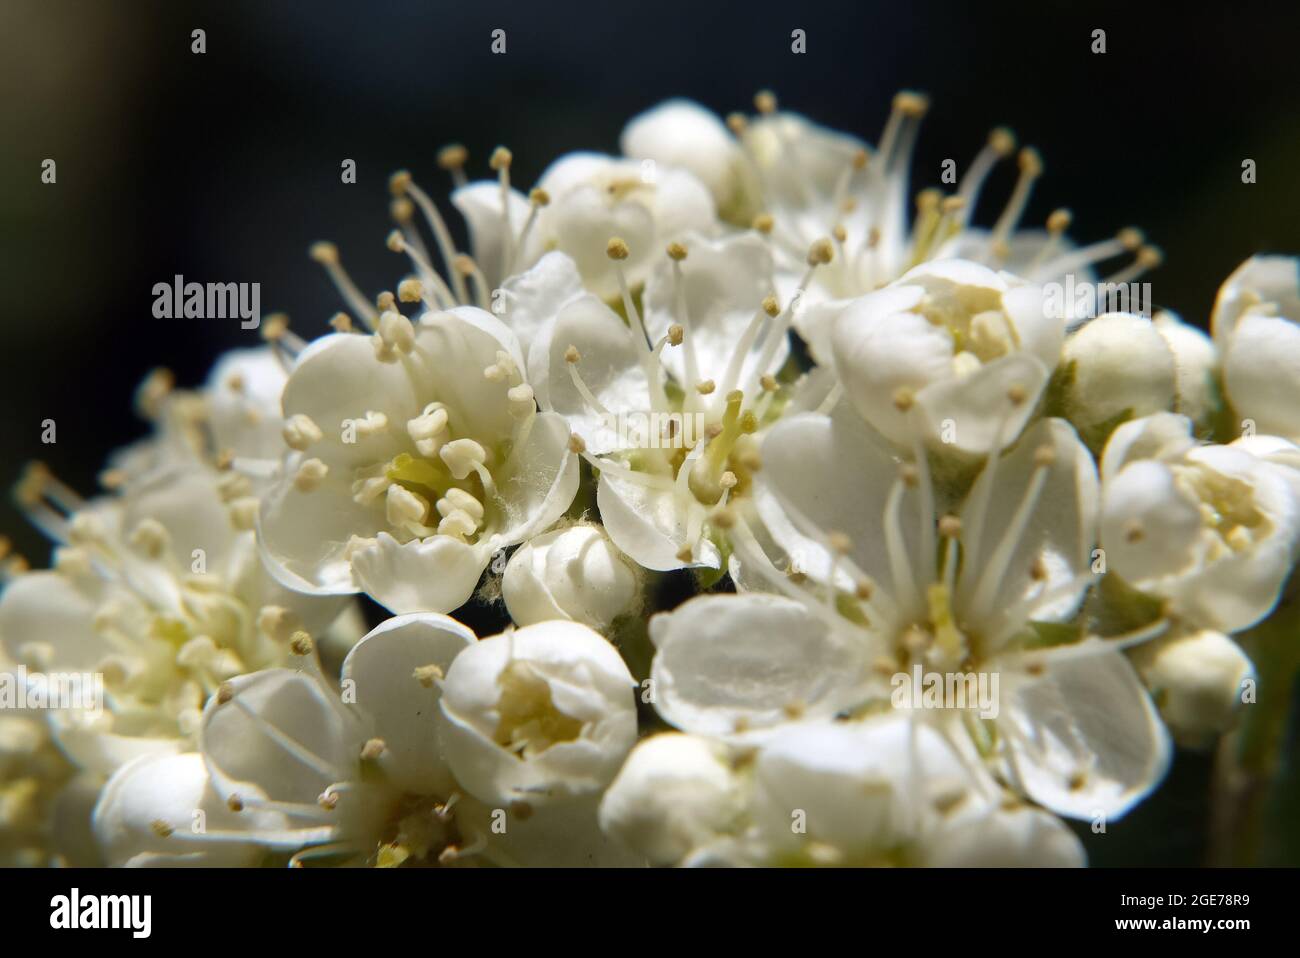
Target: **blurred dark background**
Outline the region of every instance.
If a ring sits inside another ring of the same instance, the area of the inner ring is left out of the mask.
[[[1204,325],[1218,283],[1254,251],[1300,251],[1300,82],[1297,73],[1298,4],[989,4],[933,2],[533,3],[338,2],[5,0],[0,5],[0,347],[0,482],[10,483],[28,458],[43,458],[68,482],[89,493],[109,450],[144,433],[131,408],[131,392],[146,370],[168,365],[182,384],[198,384],[219,349],[258,342],[234,320],[155,320],[151,286],[181,272],[188,280],[261,282],[262,311],[286,310],[302,335],[317,335],[340,303],[306,248],[316,239],[333,239],[365,292],[391,288],[405,263],[385,249],[388,173],[407,166],[436,197],[446,189],[433,155],[447,141],[469,146],[471,175],[486,176],[486,157],[498,143],[513,149],[513,180],[525,190],[556,155],[577,148],[614,152],[625,120],[668,96],[687,95],[720,112],[751,109],[754,91],[771,87],[785,106],[875,143],[896,89],[922,89],[933,98],[918,147],[916,185],[937,184],[940,162],[952,156],[963,169],[993,125],[1008,124],[1046,160],[1026,221],[1037,224],[1057,205],[1074,210],[1073,236],[1086,242],[1137,224],[1166,252],[1166,264],[1149,277],[1158,303]],[[1105,838],[1087,839],[1094,863],[1195,864],[1204,858],[1209,758],[1182,754],[1165,789]],[[0,528],[37,565],[47,561],[49,547],[7,506]],[[990,223],[1013,178],[1008,166],[990,185],[980,219]],[[41,420],[57,421],[58,444],[41,444]],[[40,183],[41,162],[57,160],[57,185]],[[490,53],[491,31],[506,30],[507,54]],[[191,30],[206,30],[207,53],[191,54]],[[357,162],[357,184],[339,182],[344,158]],[[1258,163],[1258,183],[1240,182],[1245,157]],[[807,54],[790,52],[795,27],[807,32]],[[1107,53],[1090,52],[1092,30],[1106,30]]]

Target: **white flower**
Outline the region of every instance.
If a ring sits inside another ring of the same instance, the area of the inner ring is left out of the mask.
[[[553,619],[573,620],[603,631],[619,616],[632,609],[639,597],[638,576],[633,566],[609,539],[600,525],[584,523],[546,533],[523,544],[511,557],[502,578],[502,594],[512,619],[520,626]]]
[[[45,722],[34,710],[19,711],[7,709],[0,717],[0,867],[42,867],[59,863],[86,864],[84,850],[74,847],[83,836],[74,829],[60,829],[67,823],[56,820],[56,808],[67,803],[63,796],[73,788],[67,784],[73,770],[53,739]],[[0,648],[0,677],[9,671]]]
[[[293,864],[320,856],[399,864],[409,858],[452,863],[476,841],[461,820],[457,787],[448,769],[440,746],[437,713],[441,679],[457,654],[474,643],[473,632],[444,615],[416,614],[391,618],[358,642],[343,664],[341,696],[320,673],[309,637],[295,637],[300,669],[272,669],[241,676],[223,685],[206,705],[199,749],[216,791],[241,817],[225,837],[230,841],[253,842],[266,849],[294,852]]]
[[[852,299],[889,283],[918,263],[957,257],[1005,270],[1039,284],[1072,278],[1083,288],[1094,281],[1093,267],[1111,258],[1136,252],[1136,262],[1106,278],[1106,282],[1128,282],[1159,262],[1159,252],[1143,245],[1138,230],[1124,229],[1116,237],[1076,249],[1064,235],[1071,218],[1068,210],[1054,210],[1043,229],[1017,230],[1043,163],[1035,149],[1022,149],[1016,158],[1020,176],[1011,195],[990,229],[975,228],[972,220],[986,180],[997,163],[1016,153],[1015,137],[1005,128],[996,129],[964,171],[953,195],[945,197],[935,188],[915,195],[916,217],[908,226],[910,158],[929,99],[907,90],[898,94],[876,150],[856,137],[829,130],[797,114],[778,110],[775,96],[765,91],[754,97],[759,117],[730,114],[726,124],[738,138],[728,143],[719,126],[694,104],[674,100],[635,119],[624,133],[624,150],[635,157],[673,157],[730,198],[718,202],[724,218],[759,230],[775,253],[779,295],[790,298],[803,272],[803,251],[821,237],[835,238],[835,261],[815,276],[794,324],[819,359],[825,359],[824,342],[835,317]],[[744,161],[737,173],[725,174],[738,148]],[[691,146],[681,146],[687,136],[695,137]]]
[[[631,327],[596,297],[587,295],[566,304],[530,353],[529,372],[542,407],[564,415],[590,464],[600,472],[597,499],[605,529],[617,546],[641,566],[658,571],[694,566],[718,568],[721,560],[715,532],[706,525],[708,510],[747,492],[756,463],[756,433],[778,416],[792,391],[774,377],[788,355],[787,333],[791,313],[772,297],[771,257],[755,238],[742,235],[716,241],[692,238],[690,247],[676,242],[645,284],[644,317],[631,297],[621,263],[628,247],[621,239],[610,240],[609,251]],[[806,273],[826,261],[819,246]]]
[[[485,803],[505,805],[519,801],[537,805],[600,792],[613,778],[636,739],[635,683],[615,648],[599,634],[576,622],[549,621],[483,639],[459,655],[446,676],[441,708],[445,723],[442,742],[453,773],[465,789]]]
[[[198,840],[180,832],[170,838],[182,845],[190,841],[252,842],[269,851],[292,852],[291,866],[322,858],[391,868],[409,862],[448,865],[473,864],[481,860],[500,865],[535,864],[629,864],[629,859],[601,836],[596,823],[594,800],[581,800],[535,809],[526,795],[494,808],[469,796],[451,770],[448,738],[451,734],[438,705],[447,692],[452,663],[476,646],[474,633],[450,618],[432,613],[392,617],[365,637],[344,660],[339,691],[320,674],[309,638],[294,637],[301,669],[271,669],[226,682],[206,706],[200,748],[214,788],[240,819],[227,831]]]
[[[1121,425],[1110,438],[1100,463],[1103,488],[1101,538],[1109,567],[1138,589],[1169,600],[1173,611],[1202,626],[1231,633],[1250,627],[1270,613],[1293,563],[1300,540],[1300,506],[1285,467],[1260,459],[1238,446],[1196,445],[1188,418],[1169,413],[1160,413]]]
[[[1082,429],[1106,425],[1121,417],[1137,418],[1169,409],[1173,406],[1177,392],[1177,366],[1171,345],[1151,321],[1136,315],[1113,313],[1097,317],[1072,334],[1065,342],[1063,358],[1069,369],[1066,401],[1070,419]]]
[[[1212,333],[1222,355],[1225,389],[1238,414],[1252,421],[1258,431],[1300,440],[1300,340],[1300,259],[1281,256],[1255,256],[1245,262],[1222,284],[1211,319]]]
[[[674,865],[725,837],[738,825],[745,810],[747,797],[725,749],[704,738],[676,733],[664,733],[643,740],[632,751],[600,803],[600,823],[603,831],[646,856],[653,865]]]
[[[635,159],[687,170],[696,176],[711,192],[722,218],[744,211],[756,186],[739,144],[719,119],[712,113],[689,100],[673,98],[633,118],[624,129],[620,138],[620,148],[624,155]]]
[[[885,289],[855,301],[837,316],[830,339],[832,361],[850,400],[868,422],[891,440],[908,447],[916,437],[948,444],[964,452],[977,454],[1009,444],[1021,431],[1060,357],[1064,328],[1060,319],[1046,315],[1041,290],[974,263],[956,260],[920,265]],[[1008,410],[1006,398],[1013,390],[1020,398],[1013,411]],[[916,406],[921,424],[909,414]]]
[[[1160,706],[1161,713],[1177,741],[1190,746],[1203,745],[1232,728],[1242,705],[1246,682],[1255,679],[1255,668],[1240,647],[1223,633],[1212,630],[1199,631],[1158,640],[1136,650],[1135,660],[1140,673]]]
[[[1099,807],[1114,817],[1135,804],[1162,778],[1169,759],[1169,741],[1139,680],[1118,649],[1163,631],[1163,620],[1119,641],[1090,637],[1069,624],[1089,583],[1097,494],[1093,460],[1066,423],[1040,420],[1009,453],[987,462],[957,513],[942,515],[925,460],[900,465],[879,436],[873,438],[853,414],[829,417],[812,414],[785,419],[764,440],[762,483],[774,493],[766,509],[785,509],[787,521],[767,523],[773,536],[822,594],[802,588],[774,567],[740,515],[731,515],[731,538],[744,580],[783,595],[700,596],[650,622],[656,653],[651,675],[661,716],[687,731],[748,743],[765,741],[785,723],[893,704],[893,680],[918,668],[943,674],[999,677],[996,699],[986,710],[970,700],[934,710],[911,706],[954,742],[973,742],[1006,784],[1060,814],[1089,818]],[[979,713],[978,723],[959,718]]]
[[[551,525],[570,504],[578,484],[577,460],[567,447],[570,433],[561,416],[536,411],[532,389],[524,380],[518,342],[500,320],[474,307],[459,307],[449,312],[427,313],[415,324],[393,311],[384,314],[373,337],[344,333],[323,337],[301,351],[285,389],[283,403],[287,423],[299,423],[278,485],[262,500],[258,540],[272,573],[289,587],[317,594],[365,592],[394,611],[450,611],[467,601],[494,553]]]
[[[106,701],[102,711],[57,711],[48,715],[61,747],[80,766],[107,774],[141,753],[174,752],[193,739],[204,698],[223,681],[242,672],[280,663],[288,658],[287,636],[297,627],[323,632],[344,608],[344,599],[306,596],[281,587],[263,570],[252,535],[237,518],[245,480],[235,473],[219,473],[193,463],[154,470],[128,484],[118,496],[87,503],[41,467],[32,467],[17,491],[29,517],[58,544],[53,569],[21,574],[0,595],[0,641],[14,660],[31,670],[103,674]]]
[[[1002,808],[1004,797],[991,780],[933,729],[898,714],[847,723],[806,725],[788,729],[761,749],[754,764],[754,812],[759,860],[766,864],[872,865],[922,864],[981,865],[1081,865],[1084,856],[1077,840],[1060,822],[1045,813],[1025,809],[1018,819]],[[1000,824],[1006,844],[959,838],[988,828]]]
[[[606,244],[614,235],[625,239],[631,251],[625,268],[628,282],[634,287],[645,281],[660,249],[690,232],[709,233],[716,227],[714,203],[708,189],[687,171],[661,165],[648,170],[639,162],[591,153],[571,153],[555,161],[541,176],[537,186],[548,199],[528,240],[529,259],[536,260],[544,251],[559,250],[573,259],[587,289],[606,300],[618,296],[620,289],[605,260]]]

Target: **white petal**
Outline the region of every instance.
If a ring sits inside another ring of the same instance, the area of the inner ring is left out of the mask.
[[[263,853],[253,843],[186,841],[200,820],[205,833],[236,830],[245,824],[212,789],[200,754],[192,753],[141,758],[122,768],[106,783],[93,814],[94,832],[108,866],[173,866],[238,867],[253,865]],[[173,830],[166,838],[156,832],[160,821]]]
[[[104,596],[103,585],[93,580],[75,583],[66,576],[47,570],[35,570],[11,579],[0,595],[0,642],[13,660],[21,660],[21,648],[30,641],[48,644],[53,652],[49,668],[73,671],[93,669],[107,652],[104,641],[94,626],[95,615]]]
[[[1173,353],[1175,361],[1178,411],[1197,421],[1203,421],[1214,409],[1216,404],[1214,375],[1220,361],[1213,342],[1202,330],[1181,321],[1174,313],[1162,312],[1154,317],[1153,324]]]
[[[225,797],[251,786],[272,800],[305,803],[314,807],[327,786],[354,778],[362,744],[368,736],[359,719],[345,711],[336,696],[310,674],[286,669],[271,669],[235,678],[228,683],[234,697],[224,703],[214,694],[205,708],[198,740],[215,788]]]
[[[589,451],[598,454],[620,447],[618,432],[602,411],[589,405],[573,381],[565,357],[569,346],[575,346],[580,354],[577,370],[586,386],[605,410],[616,414],[622,412],[650,412],[649,387],[639,358],[645,348],[636,342],[635,335],[621,319],[595,297],[587,296],[570,303],[561,311],[551,335],[547,357],[545,396],[539,392],[538,397],[544,408],[550,408],[564,416],[573,431],[582,437]]]
[[[826,718],[859,701],[864,694],[863,662],[801,604],[775,595],[753,594],[700,596],[651,619],[650,632],[657,649],[651,672],[656,709],[666,721],[687,731],[724,738],[754,738],[796,718]]]
[[[1002,548],[1004,535],[1013,534],[1013,519],[1027,498],[1039,455],[1050,454],[1051,461],[1034,508],[1009,553],[1002,573],[995,582],[997,598],[992,611],[999,613],[1009,604],[1027,596],[1036,588],[1050,594],[1088,571],[1097,533],[1098,485],[1093,458],[1070,425],[1061,419],[1044,419],[1031,426],[1017,446],[999,461],[994,471],[986,464],[967,502],[978,501],[986,484],[992,482],[977,555],[964,556],[959,593],[963,601],[969,599],[968,589],[993,565],[995,553]],[[1057,617],[1072,612],[1086,585],[1046,607],[1036,609],[1034,615]],[[962,516],[964,529],[976,520],[965,510]],[[1035,573],[1047,573],[1044,580],[1035,579]]]
[[[345,554],[353,535],[366,536],[386,527],[383,499],[363,506],[353,500],[350,477],[342,466],[331,469],[319,486],[309,491],[300,490],[287,476],[263,497],[258,519],[257,540],[266,568],[277,580],[290,589],[321,595],[355,593],[363,587],[354,579],[352,566]],[[291,476],[302,456],[289,458],[287,470]]]
[[[1247,315],[1240,319],[1224,351],[1223,360],[1225,385],[1233,405],[1242,416],[1253,421],[1258,431],[1300,439],[1300,424],[1296,413],[1300,406],[1300,320],[1267,316]]]
[[[252,349],[231,350],[223,354],[210,373],[204,391],[209,419],[216,448],[232,450],[236,455],[253,458],[277,458],[283,451],[281,408],[281,395],[288,377],[284,367],[269,345]]]
[[[694,350],[697,380],[714,380],[721,396],[733,355],[764,300],[774,290],[772,259],[767,244],[754,234],[748,233],[713,241],[691,234],[685,241],[690,255],[676,267],[682,272],[681,308],[686,316],[680,315],[672,260],[663,257],[647,279],[644,301],[647,332],[653,342],[658,342],[675,322],[682,324],[690,341],[678,346],[667,346],[661,354],[664,365],[683,386],[694,386],[687,378],[687,350]],[[746,354],[732,388],[740,388],[750,396],[757,390],[759,375],[779,369],[788,354],[788,344],[783,338],[768,366],[758,370],[758,361],[766,341],[755,340]],[[775,320],[765,319],[769,327]]]
[[[346,657],[340,674],[345,687],[351,680],[356,704],[372,717],[374,734],[385,742],[385,750],[376,761],[395,786],[411,793],[446,796],[456,787],[443,755],[438,732],[437,707],[442,693],[436,681],[426,687],[414,674],[416,669],[436,665],[444,677],[456,655],[477,641],[473,631],[444,615],[421,613],[390,617],[364,637]]]
[[[1099,463],[1102,479],[1108,481],[1131,461],[1145,459],[1171,460],[1179,458],[1196,445],[1192,435],[1192,422],[1185,416],[1164,411],[1119,425],[1110,436]]]
[[[993,360],[961,379],[946,379],[925,387],[916,394],[918,417],[927,438],[968,454],[981,455],[992,449],[1001,449],[1014,442],[1034,412],[1037,400],[1048,380],[1048,371],[1038,359],[1027,353],[1016,353]],[[1016,406],[1007,397],[1014,390],[1022,392],[1026,398]]]
[[[1188,571],[1194,562],[1201,536],[1202,520],[1198,502],[1176,483],[1174,474],[1166,464],[1149,460],[1139,460],[1128,465],[1106,483],[1101,532],[1108,559],[1118,573],[1136,584]]]
[[[1121,652],[1108,652],[1060,663],[1039,680],[1017,691],[997,726],[1011,734],[1007,740],[1013,773],[1027,796],[1056,813],[1072,818],[1091,819],[1099,815],[1116,820],[1139,802],[1164,778],[1171,758],[1170,738],[1130,664]]]
[[[505,220],[499,183],[489,181],[482,181],[458,188],[451,194],[451,201],[465,218],[469,227],[474,259],[491,286],[495,288],[511,273],[532,264],[522,262],[519,266],[505,262],[505,244],[507,235],[518,236],[531,211],[530,202],[516,190],[511,189],[508,194],[509,220]]]
[[[399,450],[391,434],[382,431],[372,435],[357,435],[355,443],[343,443],[344,420],[362,419],[370,411],[384,413],[391,424],[401,424],[419,413],[420,409],[414,386],[402,364],[377,362],[369,337],[351,333],[326,335],[312,342],[300,354],[283,392],[283,411],[285,418],[300,414],[308,416],[321,430],[326,440],[313,447],[312,454],[331,465],[359,465],[388,459]]]
[[[358,586],[378,602],[396,614],[416,612],[451,612],[470,600],[479,579],[491,558],[491,550],[482,546],[470,545],[444,534],[400,543],[386,532],[379,532],[375,544],[354,550],[352,557],[352,567]]]
[[[909,310],[918,305],[925,294],[921,286],[896,286],[865,297],[839,314],[830,340],[834,364],[851,402],[868,422],[894,442],[910,445],[914,430],[907,416],[894,403],[901,390],[914,394],[930,385],[952,377],[953,337],[946,328],[934,325],[925,316]]]
[[[1300,320],[1300,260],[1293,256],[1252,256],[1242,264],[1225,280],[1218,293],[1211,320],[1212,335],[1221,349],[1226,349],[1239,320],[1245,313],[1258,312]]]
[[[570,430],[564,418],[552,411],[536,414],[524,444],[514,447],[505,467],[494,477],[502,494],[499,504],[505,511],[502,527],[490,540],[491,548],[498,549],[515,544],[548,528],[564,514],[576,495],[580,476],[577,456],[569,450]]]
[[[517,338],[501,320],[487,311],[473,307],[457,307],[452,310],[422,315],[417,331],[415,355],[421,359],[428,374],[419,381],[421,410],[428,401],[441,401],[448,407],[451,431],[456,435],[469,436],[485,443],[509,436],[513,425],[506,384],[486,379],[484,369],[495,364],[498,351],[508,352],[513,363],[522,370],[525,362]],[[390,418],[390,428],[395,424],[400,431],[402,424]]]
[[[642,160],[649,159],[666,167],[681,167],[691,171],[709,189],[720,209],[734,204],[741,188],[744,159],[738,144],[716,115],[691,101],[679,98],[667,101],[633,118],[624,129],[620,138],[620,147],[624,155]]]
[[[651,488],[607,470],[601,473],[597,489],[597,504],[607,532],[615,545],[645,569],[667,571],[687,567],[719,568],[721,558],[716,545],[707,537],[695,542],[687,542],[689,510],[703,510],[703,506],[691,498],[671,492]],[[678,555],[687,544],[692,548],[692,561],[683,561]]]
[[[560,252],[549,252],[527,271],[513,276],[503,284],[504,296],[501,317],[518,339],[526,358],[530,357],[533,345],[543,337],[563,306],[583,293],[580,276],[572,259]]]
[[[1024,867],[1043,868],[1080,867],[1086,866],[1086,854],[1080,841],[1068,827],[1053,815],[1030,806],[1018,806],[1010,809],[984,808],[971,815],[954,815],[937,834],[929,839],[925,865],[932,867],[965,868],[973,867],[988,868]]]
[[[823,536],[838,532],[850,537],[851,557],[862,572],[887,588],[892,582],[888,551],[885,547],[885,512],[889,494],[899,475],[899,465],[881,438],[850,413],[846,415],[803,414],[783,419],[769,431],[761,448],[763,467],[757,477],[759,484],[771,490],[778,502],[795,507]],[[798,566],[810,576],[829,568],[829,554],[822,546],[810,546],[797,518],[790,524],[804,535],[786,537],[787,522],[774,523],[770,529]],[[914,555],[919,520],[913,495],[903,499],[901,523],[908,554]]]
[[[644,854],[655,864],[673,865],[694,851],[711,843],[739,820],[743,810],[743,792],[723,749],[707,739],[675,733],[653,735],[639,743],[605,793],[599,811],[602,830]]]

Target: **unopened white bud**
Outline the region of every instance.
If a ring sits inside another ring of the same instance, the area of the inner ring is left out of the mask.
[[[1074,366],[1067,399],[1071,419],[1077,426],[1088,427],[1109,421],[1126,412],[1136,418],[1172,408],[1176,393],[1175,355],[1150,320],[1130,314],[1110,313],[1092,320],[1067,339],[1064,348],[1064,360]]]
[[[600,525],[582,524],[542,535],[521,546],[512,556],[503,576],[502,587],[507,608],[515,622],[521,625],[556,619],[570,619],[603,631],[617,616],[629,610],[637,598],[639,582],[630,562],[610,540]]]
[[[680,733],[665,733],[648,738],[637,745],[601,801],[599,817],[602,830],[657,865],[673,865],[724,834],[739,818],[743,810],[743,797],[739,783],[719,746],[705,739]]]
[[[1140,648],[1135,656],[1139,669],[1175,738],[1180,744],[1191,746],[1204,745],[1215,736],[1232,728],[1244,699],[1249,697],[1248,680],[1254,680],[1255,672],[1252,663],[1239,646],[1225,634],[1212,630],[1201,630],[1194,633],[1156,641]]]

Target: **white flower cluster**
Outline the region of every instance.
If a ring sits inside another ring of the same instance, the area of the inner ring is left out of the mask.
[[[576,153],[556,160],[526,197],[512,186],[509,150],[492,154],[493,181],[467,183],[463,147],[442,151],[473,254],[459,249],[434,200],[404,172],[392,177],[393,249],[409,258],[410,274],[372,301],[353,284],[331,243],[312,248],[348,303],[328,335],[305,342],[278,316],[263,322],[268,345],[222,357],[201,392],[178,391],[158,373],[139,392],[155,435],[118,455],[88,502],[36,465],[16,489],[21,508],[57,545],[52,569],[32,572],[8,558],[0,607],[0,679],[87,672],[103,678],[102,708],[5,711],[0,720],[0,862],[131,865],[369,864],[1080,865],[1084,848],[1062,818],[1101,822],[1122,816],[1161,782],[1175,742],[1202,746],[1230,728],[1253,699],[1255,668],[1233,638],[1272,615],[1300,553],[1300,286],[1295,258],[1254,257],[1224,283],[1205,334],[1175,316],[1082,310],[1051,295],[1059,283],[1093,283],[1107,259],[1128,260],[1102,282],[1125,284],[1160,260],[1135,229],[1081,248],[1067,240],[1068,211],[1031,230],[1019,224],[1042,160],[998,128],[949,194],[923,189],[909,217],[909,164],[926,98],[900,93],[876,147],[787,112],[763,92],[753,114],[719,119],[685,100],[666,103],[627,125],[620,157]],[[986,176],[1015,154],[1020,179],[990,228],[973,225]],[[507,611],[513,625],[485,638],[448,615],[471,602]],[[358,593],[392,614],[363,637]]]

